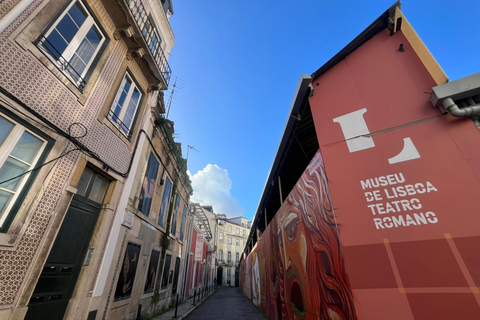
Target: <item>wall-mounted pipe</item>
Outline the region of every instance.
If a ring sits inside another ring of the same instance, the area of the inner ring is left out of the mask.
[[[452,98],[446,98],[442,100],[442,103],[446,110],[452,115],[458,117],[464,117],[469,116],[480,115],[480,104],[469,105],[468,107],[460,108],[458,106],[453,100]]]

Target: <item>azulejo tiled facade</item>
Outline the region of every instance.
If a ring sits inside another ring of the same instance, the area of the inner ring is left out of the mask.
[[[167,89],[171,71],[165,59],[174,44],[169,18],[174,13],[170,0],[160,0],[161,6],[150,1],[28,0],[24,1],[4,1],[0,12],[0,107],[0,319],[70,319],[135,318],[140,301],[144,307],[143,313],[152,313],[166,307],[182,289],[188,238],[191,218],[187,208],[191,190],[180,148],[172,139],[173,122],[164,118],[163,95],[158,93]],[[158,170],[149,169],[147,159],[152,156]]]

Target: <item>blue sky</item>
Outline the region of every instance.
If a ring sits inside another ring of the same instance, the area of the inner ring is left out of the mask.
[[[175,139],[183,144],[183,157],[187,157],[187,144],[200,151],[189,150],[188,167],[192,177],[194,192],[193,200],[205,205],[212,205],[216,213],[224,213],[231,217],[242,215],[252,220],[257,208],[281,135],[299,75],[313,73],[352,40],[395,2],[393,1],[349,1],[305,0],[283,1],[263,0],[250,2],[233,0],[178,0],[173,2],[175,12],[170,21],[175,37],[175,46],[171,52],[170,63],[173,73],[170,88],[166,93],[167,101],[175,78],[179,79],[173,97],[169,118],[175,122]],[[480,29],[473,16],[480,11],[480,1],[412,1],[402,1],[402,11],[451,80],[457,79],[480,71]]]

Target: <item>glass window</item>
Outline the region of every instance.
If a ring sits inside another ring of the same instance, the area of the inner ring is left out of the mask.
[[[183,241],[184,235],[184,228],[186,216],[187,211],[187,207],[185,204],[183,210],[181,225],[180,228],[180,241]]]
[[[121,131],[123,135],[129,138],[131,138],[133,125],[136,113],[138,109],[142,95],[140,90],[131,76],[127,72],[122,80],[108,114],[108,119]]]
[[[223,250],[219,250],[219,260],[223,260]]]
[[[236,234],[240,234],[240,229],[238,228],[236,228]]]
[[[227,262],[230,262],[231,260],[231,252],[228,252],[227,258]]]
[[[47,144],[47,141],[15,121],[0,114],[0,230],[2,231],[7,228],[8,222],[11,220],[12,208],[17,200],[29,177],[33,173],[27,173],[37,165]]]
[[[247,236],[246,231],[247,230],[243,230],[243,236],[246,237]]]
[[[230,226],[228,226],[228,232],[231,233],[232,233],[232,227]]]
[[[168,284],[168,280],[170,269],[171,259],[171,255],[169,254],[167,254],[165,258],[165,263],[162,278],[161,288],[165,288]]]
[[[159,214],[159,219],[158,224],[163,227],[165,226],[165,216],[167,209],[168,211],[168,206],[172,184],[168,178],[166,178],[165,181],[164,189],[161,206]]]
[[[172,224],[171,234],[174,235],[175,235],[176,231],[176,221],[177,213],[180,201],[180,196],[177,194],[176,198],[174,211],[172,219],[173,219]]]
[[[159,162],[156,159],[152,152],[149,158],[139,197],[139,201],[138,208],[141,212],[148,216],[151,205],[153,195],[159,166]]]
[[[85,84],[84,78],[95,57],[99,54],[100,49],[106,38],[90,14],[81,1],[73,1],[67,8],[58,18],[44,35],[41,35],[37,42],[40,46],[65,74],[82,90]]]
[[[239,260],[239,253],[236,253],[236,261],[238,264]]]
[[[240,246],[240,240],[237,239],[236,242],[236,246]]]
[[[155,287],[155,282],[157,273],[159,258],[160,253],[158,251],[152,250],[149,265],[147,272],[146,283],[145,281],[144,292],[145,293],[153,292]]]
[[[228,244],[232,244],[232,240],[229,236],[227,239]]]
[[[222,242],[223,242],[223,237],[224,237],[223,233],[220,233],[219,236],[219,241]]]

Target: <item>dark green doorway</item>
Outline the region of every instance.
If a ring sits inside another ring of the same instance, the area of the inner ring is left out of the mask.
[[[77,193],[73,198],[46,262],[44,266],[29,303],[25,319],[30,320],[42,319],[57,320],[63,319],[69,301],[72,296],[80,272],[84,262],[90,240],[96,224],[109,183],[109,180],[90,169],[86,167],[80,179]]]

